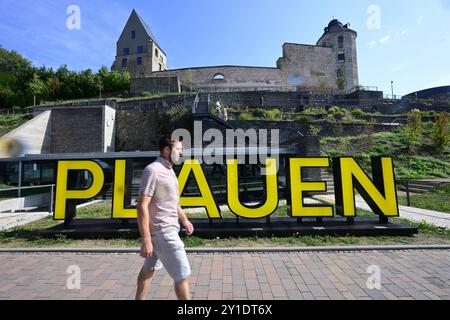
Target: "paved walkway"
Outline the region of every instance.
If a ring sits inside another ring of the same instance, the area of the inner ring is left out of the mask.
[[[450,227],[450,214],[448,213],[435,211],[412,207],[404,206],[399,205],[400,218],[404,218],[415,222],[419,222],[425,221],[430,224],[436,226],[449,229]],[[370,208],[360,195],[355,196],[355,203],[357,208],[368,211],[372,211]],[[315,196],[312,198],[332,203],[335,203],[334,195],[321,195],[319,196]]]
[[[424,299],[450,299],[450,250],[422,250],[411,250],[339,251],[275,253],[191,253],[187,254],[192,265],[191,290],[194,299],[248,299],[252,300],[291,299]],[[137,253],[98,254],[86,253],[0,253],[0,299],[134,299],[136,277],[143,261]],[[156,274],[147,299],[174,299],[173,283],[164,268]],[[380,289],[368,289],[368,266],[379,267],[381,284]],[[80,289],[68,289],[67,283],[74,284],[74,270],[80,269]]]
[[[52,215],[51,213],[47,212],[17,212],[13,213],[9,212],[10,213],[0,213],[0,231],[4,231],[33,222]]]

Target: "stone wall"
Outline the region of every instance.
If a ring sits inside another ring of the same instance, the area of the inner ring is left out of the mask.
[[[122,110],[116,112],[116,128],[115,149],[117,152],[124,151],[153,151],[158,150],[158,141],[162,135],[170,135],[176,128],[184,128],[188,130],[192,130],[192,117],[191,110],[180,105],[169,109],[160,107],[147,108],[144,110]]]
[[[374,111],[377,105],[382,104],[383,100],[383,92],[381,91],[360,90],[353,92],[346,96],[346,101],[342,101],[342,105],[351,105],[355,102],[363,111],[368,112]]]
[[[338,60],[339,51],[334,47],[323,45],[311,45],[288,43],[282,44],[283,54],[278,60],[275,67],[229,66],[217,66],[176,69],[159,72],[153,72],[150,76],[151,81],[144,78],[132,78],[132,86],[137,89],[133,92],[140,93],[145,91],[156,92],[160,87],[157,82],[169,77],[177,77],[183,87],[193,89],[199,92],[206,92],[219,91],[223,92],[241,90],[260,90],[291,91],[315,89],[326,89],[345,92],[358,85],[358,71],[356,57],[356,34],[350,33],[345,36],[345,44],[346,60],[342,62]],[[337,69],[341,69],[346,82],[341,89],[337,84]]]
[[[156,72],[152,73],[152,77],[158,78],[171,77],[177,77],[182,85],[188,88],[190,87],[194,88],[198,91],[215,91],[219,90],[224,91],[240,88],[266,88],[286,86],[286,81],[282,78],[278,68],[255,67],[233,66],[216,66],[214,67],[206,67],[179,69],[170,70],[162,72]],[[132,83],[142,81],[141,79],[133,79]],[[223,78],[219,77],[220,74]]]
[[[133,78],[130,85],[130,91],[132,95],[140,94],[144,92],[155,93],[177,93],[181,91],[180,83],[178,77],[169,75],[164,77],[148,77],[137,80]]]
[[[103,107],[69,107],[65,108],[53,108],[51,116],[51,126],[50,153],[71,153],[94,152],[103,152],[103,121],[104,117],[103,112]]]
[[[116,116],[116,130],[115,149],[118,151],[150,151],[157,150],[157,143],[159,138],[159,134],[157,134],[158,122],[158,118],[155,114],[155,112],[135,111],[117,111]]]
[[[326,106],[332,106],[336,97],[329,93],[313,93],[305,91],[291,92],[278,92],[256,91],[250,92],[219,92],[208,94],[201,94],[200,99],[205,102],[209,94],[210,100],[214,102],[218,100],[222,101],[227,105],[236,108],[237,106],[246,107],[246,106],[255,108],[259,107],[264,108],[278,108],[284,111],[293,111],[300,112],[307,106],[313,107]],[[261,96],[263,99],[263,104],[261,107]]]
[[[285,43],[283,46],[283,57],[278,60],[277,65],[283,78],[286,82],[286,85],[307,88],[338,89],[336,82],[336,74],[334,61],[335,61],[332,48],[299,44]]]

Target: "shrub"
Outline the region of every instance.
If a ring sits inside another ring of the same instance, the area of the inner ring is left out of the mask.
[[[243,112],[239,114],[239,119],[242,120],[247,121],[254,120],[254,117],[252,113],[248,112]]]
[[[339,112],[338,113],[339,115],[343,115],[344,116],[349,114],[349,111],[345,108],[340,108]]]
[[[314,107],[312,108],[307,108],[304,112],[303,110],[303,114],[308,115],[324,115],[328,113],[324,107]]]
[[[422,115],[419,109],[414,109],[408,113],[407,118],[407,124],[401,129],[400,134],[400,140],[406,147],[407,151],[411,152],[415,152],[418,145],[420,144],[422,136],[422,128],[423,130],[422,121]]]
[[[351,112],[351,115],[355,117],[362,117],[366,115],[364,111],[363,111],[359,108],[355,108],[357,109],[353,109]]]
[[[283,114],[282,113],[280,110],[275,108],[276,109],[268,110],[264,110],[264,116],[266,120],[270,120],[272,121],[279,120],[281,119]]]
[[[336,106],[331,107],[328,111],[328,114],[335,115],[340,113],[340,108]]]
[[[303,115],[297,115],[294,119],[294,121],[302,123],[306,123],[310,120],[309,119],[307,116]]]
[[[316,125],[310,125],[308,129],[308,135],[313,136],[318,136],[320,133],[322,129],[320,126]]]

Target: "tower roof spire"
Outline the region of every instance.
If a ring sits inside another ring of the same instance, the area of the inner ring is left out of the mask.
[[[155,37],[150,28],[146,23],[143,18],[139,15],[135,9],[133,9],[130,16],[128,21],[130,21],[132,19],[137,19],[137,20],[142,26],[149,37],[161,48],[161,47]]]

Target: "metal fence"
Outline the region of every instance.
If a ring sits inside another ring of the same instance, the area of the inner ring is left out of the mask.
[[[24,197],[29,197],[33,196],[46,194],[48,192],[35,192],[35,190],[42,189],[47,189],[50,194],[49,201],[48,205],[50,213],[53,213],[53,208],[55,189],[55,184],[48,184],[50,185],[28,186],[22,186],[15,188],[10,188],[0,189],[0,202],[6,200],[16,199]],[[25,209],[26,209],[25,202],[22,208],[14,209],[19,211]],[[37,204],[37,205],[32,207],[43,207],[46,205]]]

